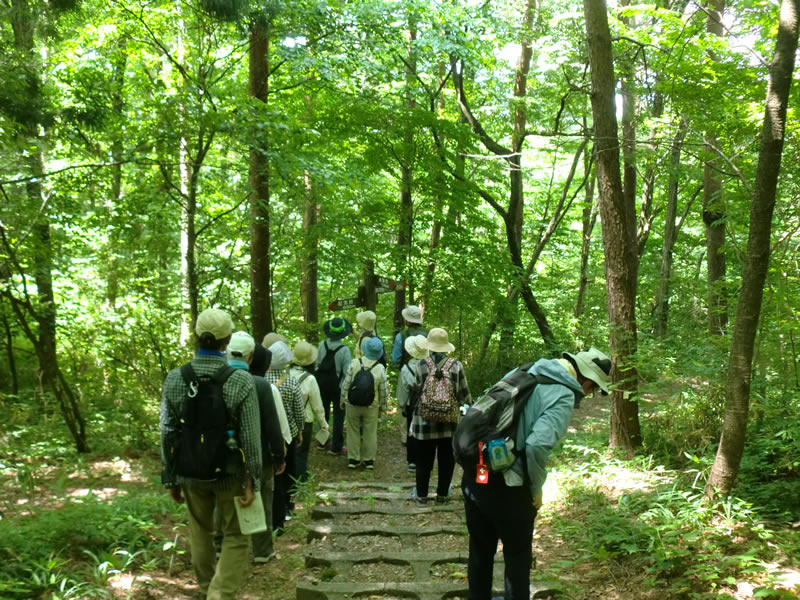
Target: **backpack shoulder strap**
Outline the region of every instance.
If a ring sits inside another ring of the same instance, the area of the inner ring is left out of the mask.
[[[333,355],[335,355],[340,349],[344,348],[344,344],[339,345],[341,346],[336,347],[333,351]]]
[[[224,384],[233,373],[236,369],[227,364],[220,367],[211,377],[214,382],[218,384]]]
[[[278,388],[288,379],[289,375],[288,371],[287,373],[282,376],[275,384]]]
[[[302,374],[301,374],[298,380],[298,385],[303,384],[301,383],[310,376],[310,372],[306,371]]]
[[[378,365],[381,364],[380,362],[376,360],[374,363],[368,370],[371,371]]]
[[[197,377],[191,364],[192,363],[186,363],[180,367],[180,372],[185,383],[188,385],[193,382],[197,381]]]

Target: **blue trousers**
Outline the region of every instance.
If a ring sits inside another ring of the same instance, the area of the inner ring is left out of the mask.
[[[489,484],[477,484],[475,480],[476,472],[464,472],[462,487],[469,538],[468,582],[469,586],[468,600],[490,600],[492,596],[492,585],[494,559],[499,539],[503,544],[503,556],[505,565],[504,584],[504,600],[530,600],[530,572],[532,561],[532,539],[536,509],[533,505],[530,490],[527,485],[516,487],[507,486],[501,474],[490,473]]]

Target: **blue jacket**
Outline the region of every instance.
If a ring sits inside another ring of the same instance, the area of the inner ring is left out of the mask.
[[[551,450],[564,436],[570,421],[575,402],[583,397],[583,389],[574,376],[556,359],[540,359],[529,369],[530,373],[544,376],[557,382],[556,384],[538,384],[528,399],[519,422],[515,442],[516,448],[525,448],[529,484],[532,496],[536,496],[541,490],[547,476],[546,465]],[[518,457],[512,465],[504,474],[506,484],[510,486],[519,486],[523,484],[525,466],[522,462],[522,457]]]

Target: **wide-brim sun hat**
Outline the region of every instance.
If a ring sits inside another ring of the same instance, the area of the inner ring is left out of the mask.
[[[342,339],[352,332],[352,325],[345,319],[338,317],[336,317],[325,322],[323,326],[323,330],[327,338],[328,338],[332,341],[337,341]]]
[[[361,345],[361,349],[365,357],[370,360],[379,360],[383,353],[383,342],[377,337],[364,338]]]
[[[377,317],[373,311],[368,310],[360,312],[356,315],[356,322],[361,329],[365,331],[373,331],[375,327]]]
[[[300,340],[295,345],[293,349],[294,358],[293,362],[300,366],[306,366],[315,362],[318,354],[318,350],[305,340]]]
[[[198,337],[202,337],[203,333],[211,333],[216,340],[222,340],[228,337],[233,332],[233,323],[231,317],[224,310],[210,308],[203,311],[198,315],[195,327],[195,332]]]
[[[282,341],[288,345],[288,341],[286,337],[281,334],[274,332],[270,332],[265,335],[262,341],[262,345],[266,348],[268,348],[278,341]]]
[[[419,335],[413,335],[407,337],[404,342],[404,348],[413,359],[420,360],[427,358],[429,354],[428,350],[419,346],[419,342],[426,339],[425,336]]]
[[[448,353],[454,351],[455,347],[449,342],[449,337],[447,331],[441,328],[434,328],[429,331],[427,337],[416,343],[422,348],[427,349],[433,352],[441,352]]]
[[[421,309],[417,306],[413,305],[409,305],[402,310],[401,314],[405,321],[410,323],[421,324],[423,320]]]
[[[612,364],[610,358],[598,349],[593,347],[588,350],[579,352],[575,354],[564,352],[563,356],[572,360],[583,377],[592,381],[598,385],[604,395],[608,395],[609,391],[609,377]]]

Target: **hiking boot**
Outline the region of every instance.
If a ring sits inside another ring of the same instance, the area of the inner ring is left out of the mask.
[[[436,504],[445,504],[449,501],[449,497],[445,496],[437,495],[435,500]]]
[[[408,472],[411,473],[416,473],[416,464],[414,463],[408,463]]]
[[[365,469],[369,470],[373,470],[374,468],[374,461],[370,460],[366,460],[368,461],[364,461],[364,463]]]
[[[358,467],[359,465],[359,461],[355,459],[349,459],[348,462],[348,468],[350,469],[354,469]]]
[[[417,506],[420,507],[425,507],[427,504],[427,498],[417,497],[415,497],[414,500]]]

